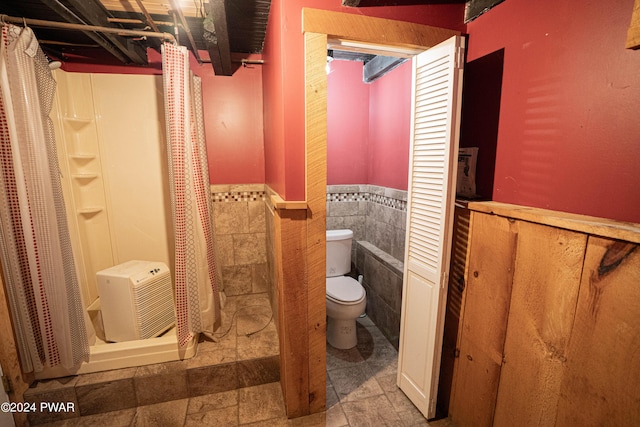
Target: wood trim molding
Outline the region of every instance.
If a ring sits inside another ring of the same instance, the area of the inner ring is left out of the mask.
[[[326,157],[327,99],[327,78],[324,62],[312,60],[305,64],[305,134],[315,136],[306,140],[306,189],[309,211],[307,218],[307,246],[306,251],[307,261],[308,307],[307,330],[309,341],[309,412],[314,413],[325,410],[326,402],[326,195],[327,188]],[[326,34],[305,33],[305,58],[326,57],[327,47],[327,38]]]
[[[374,45],[382,45],[425,50],[455,35],[460,35],[459,31],[425,25],[359,15],[307,8],[303,8],[303,32],[325,34],[330,38],[335,38],[354,41],[358,41]]]
[[[305,252],[307,243],[306,234],[306,212],[298,210],[278,210],[274,216],[274,240],[276,280],[278,304],[278,334],[280,346],[280,381],[288,418],[298,417],[309,414],[309,335],[307,331],[308,293],[306,278]]]
[[[324,410],[326,405],[326,209],[326,107],[327,76],[325,71],[327,43],[329,39],[355,41],[376,47],[380,45],[414,51],[423,51],[459,33],[452,30],[386,19],[368,17],[354,14],[302,8],[303,22],[305,66],[305,138],[306,160],[306,251],[305,255],[307,299],[304,303],[307,311],[305,338],[299,341],[308,345],[300,352],[307,352],[307,365],[303,367],[303,360],[297,359],[297,365],[281,365],[281,377],[289,379],[299,375],[297,388],[284,388],[293,384],[287,380],[281,380],[287,404],[287,414],[290,418]],[[307,399],[298,403],[290,401],[296,398]],[[297,319],[289,319],[285,316],[283,320],[289,323]],[[289,211],[281,209],[280,215]],[[280,331],[287,330],[285,325]]]
[[[630,26],[627,35],[626,48],[631,49],[640,49],[640,0],[635,0],[634,7],[632,14]]]
[[[547,225],[574,231],[640,244],[640,224],[619,221],[589,216],[516,205],[498,202],[469,202],[468,206],[470,210]]]
[[[308,207],[306,201],[288,201],[283,199],[277,194],[270,194],[270,202],[274,209],[279,210],[306,210]]]

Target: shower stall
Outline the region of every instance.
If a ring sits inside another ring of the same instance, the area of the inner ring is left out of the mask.
[[[56,69],[54,73],[57,84],[56,98],[51,116],[54,123],[62,184],[77,273],[88,321],[85,322],[90,345],[90,358],[75,372],[69,372],[60,366],[34,374],[40,379],[162,362],[192,357],[196,352],[197,338],[180,351],[174,328],[157,338],[115,343],[106,343],[96,280],[97,272],[131,260],[159,261],[172,268],[174,264],[174,244],[166,147],[162,75],[135,75],[71,73]]]

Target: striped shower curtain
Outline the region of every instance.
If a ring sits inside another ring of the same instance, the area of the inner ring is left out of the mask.
[[[175,263],[174,268],[177,333],[179,345],[183,347],[199,332],[211,337],[220,323],[220,298],[218,290],[219,281],[215,263],[215,247],[212,220],[212,208],[209,187],[209,178],[202,112],[202,99],[200,78],[190,75],[188,50],[184,47],[166,43],[162,47],[162,60],[164,88],[167,146],[170,186],[175,242]]]
[[[89,357],[89,349],[84,320],[83,306],[75,270],[61,187],[53,127],[49,117],[55,93],[55,83],[48,66],[48,62],[31,29],[6,24],[1,26],[0,57],[0,257],[5,285],[23,370],[29,372],[59,365],[71,370]]]

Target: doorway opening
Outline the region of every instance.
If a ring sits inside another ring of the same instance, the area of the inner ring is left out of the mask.
[[[433,27],[422,26],[406,23],[400,23],[390,30],[386,20],[336,13],[341,18],[323,22],[327,25],[319,25],[317,20],[307,26],[307,21],[303,18],[303,29],[305,33],[306,141],[307,202],[310,210],[316,214],[307,220],[308,240],[314,242],[325,239],[326,223],[326,98],[327,79],[325,69],[327,47],[337,40],[341,46],[349,45],[368,50],[383,51],[389,56],[389,51],[396,55],[400,54],[413,56],[417,52],[426,50],[459,33],[443,29],[433,32]],[[309,245],[307,253],[309,265],[308,273],[309,289],[324,289],[325,260],[316,260],[325,256],[325,246],[314,244],[312,249]],[[314,292],[315,299],[309,298],[309,306],[325,304],[324,293]],[[304,9],[303,13],[305,17],[310,13],[326,13]],[[322,366],[323,376],[326,366]]]

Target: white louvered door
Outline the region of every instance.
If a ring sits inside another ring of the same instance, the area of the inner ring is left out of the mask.
[[[462,37],[456,36],[414,57],[411,147],[409,179],[409,192],[402,309],[398,366],[398,385],[422,413],[429,419],[435,416],[436,401],[444,321],[448,267],[450,258],[452,226],[454,209],[457,159],[464,42]]]

